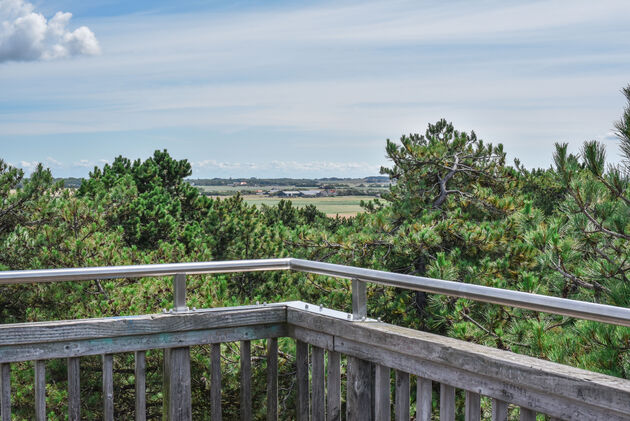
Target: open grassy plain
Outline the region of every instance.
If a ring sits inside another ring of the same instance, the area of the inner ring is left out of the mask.
[[[349,217],[356,216],[356,214],[363,211],[360,205],[361,200],[367,201],[376,197],[364,196],[340,196],[336,197],[297,198],[286,199],[291,201],[294,207],[304,207],[310,204],[314,205],[321,211],[325,213],[329,216],[333,216],[338,215],[344,217]],[[254,195],[244,195],[243,197],[246,202],[258,206],[264,204],[272,206],[278,203],[282,198]]]

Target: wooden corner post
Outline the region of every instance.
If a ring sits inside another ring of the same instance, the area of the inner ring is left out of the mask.
[[[163,421],[192,421],[191,390],[190,351],[189,346],[188,347],[164,349],[163,409]],[[189,311],[186,305],[186,274],[179,273],[174,276],[173,282],[174,298],[174,306],[173,313]]]

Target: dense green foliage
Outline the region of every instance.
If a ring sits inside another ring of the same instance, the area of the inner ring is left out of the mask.
[[[629,307],[630,298],[630,86],[623,91],[629,103],[616,127],[624,160],[617,166],[607,165],[604,146],[596,141],[586,142],[578,155],[569,153],[566,145],[556,145],[553,168],[533,170],[507,165],[502,145],[486,144],[473,133],[460,132],[444,120],[430,125],[424,134],[404,135],[399,142],[387,141],[386,152],[393,166],[381,170],[393,183],[382,199],[364,203],[366,211],[354,218],[329,218],[313,206],[299,209],[286,200],[275,206],[249,207],[238,195],[222,200],[205,197],[183,179],[192,175],[189,162],[174,160],[163,150],[144,161],[117,157],[112,164],[94,170],[76,191],[65,189],[40,165],[27,180],[21,171],[0,161],[0,268],[7,270],[294,256]],[[628,329],[440,296],[369,286],[369,313],[392,323],[414,327],[630,379],[630,333]],[[148,278],[22,286],[0,286],[0,323],[158,312],[171,304],[170,280]],[[303,274],[254,273],[190,277],[190,306],[203,307],[229,306],[255,302],[300,299],[346,310],[350,307],[349,285],[343,281]],[[193,353],[196,414],[207,411],[209,349],[197,346]],[[127,355],[116,358],[118,393],[117,410],[122,418],[133,412],[131,362]],[[27,364],[19,364],[13,375],[18,391],[15,404],[19,418],[31,418],[32,383]],[[49,362],[51,385],[47,398],[51,416],[64,413],[64,361]],[[160,352],[148,354],[150,410],[155,416],[160,412]],[[225,410],[234,416],[238,400],[237,373],[233,364],[226,368]],[[281,343],[281,386],[293,394],[291,340]],[[82,358],[87,390],[98,391],[99,360]],[[101,409],[97,398],[87,398],[84,403],[86,416],[97,417]],[[237,347],[226,346],[226,360],[238,360]],[[264,386],[260,384],[255,395],[263,412]],[[264,354],[263,345],[254,343],[254,354]],[[253,369],[261,373],[265,364],[256,362]],[[291,398],[281,402],[291,408]]]

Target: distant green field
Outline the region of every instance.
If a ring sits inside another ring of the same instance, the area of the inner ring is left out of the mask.
[[[360,205],[361,200],[367,201],[375,198],[370,196],[342,196],[338,197],[302,198],[294,198],[290,199],[295,207],[303,207],[310,204],[315,205],[319,210],[330,216],[338,215],[343,216],[354,216],[358,213],[363,211]],[[282,199],[274,197],[269,197],[254,195],[244,195],[243,198],[249,204],[260,206],[262,204],[272,206],[278,203]]]

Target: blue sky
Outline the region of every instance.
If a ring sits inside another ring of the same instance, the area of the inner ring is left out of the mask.
[[[156,149],[167,149],[174,157],[187,159],[193,164],[193,177],[298,177],[363,176],[377,174],[380,165],[388,165],[384,155],[385,138],[398,139],[402,133],[423,132],[428,124],[444,117],[461,130],[473,130],[486,141],[504,144],[510,158],[517,157],[529,167],[549,167],[554,142],[569,142],[575,152],[584,140],[598,139],[607,143],[610,160],[618,160],[617,144],[611,131],[625,104],[620,89],[630,83],[630,2],[626,0],[572,1],[473,1],[251,2],[72,0],[34,1],[30,13],[41,14],[51,27],[57,12],[66,12],[62,31],[30,56],[2,61],[3,34],[0,30],[0,158],[28,171],[37,162],[44,162],[56,176],[85,176],[90,169],[119,155],[145,159]],[[16,21],[7,6],[28,4],[22,0],[0,0],[0,23]]]

